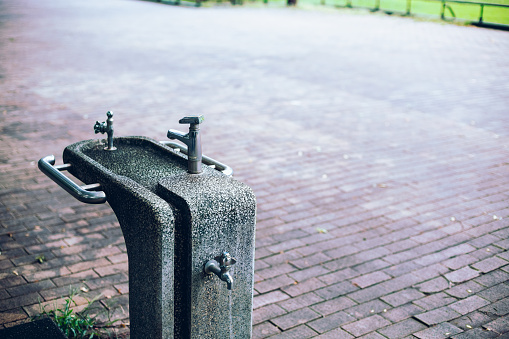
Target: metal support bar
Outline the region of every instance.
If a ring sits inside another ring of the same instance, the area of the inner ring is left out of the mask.
[[[219,171],[228,176],[232,176],[233,174],[233,169],[230,167],[224,164],[205,155],[202,155],[202,163]],[[160,141],[161,144],[168,146],[174,149],[177,149],[184,154],[187,155],[187,149],[186,147],[171,141]]]
[[[39,169],[52,180],[79,201],[91,204],[98,204],[106,202],[106,196],[104,192],[100,191],[89,191],[86,189],[99,189],[101,188],[100,184],[93,184],[80,186],[64,175],[60,171],[71,169],[72,164],[65,164],[57,166],[53,166],[55,162],[55,158],[52,154],[39,160],[38,165]]]

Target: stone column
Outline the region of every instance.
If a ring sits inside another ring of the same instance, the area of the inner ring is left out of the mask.
[[[175,338],[251,338],[252,299],[254,272],[254,252],[256,201],[252,190],[245,185],[216,171],[206,168],[201,175],[183,174],[160,179],[156,193],[173,206],[176,220],[175,233],[175,309]],[[236,260],[230,271],[233,281],[232,289],[228,291],[226,282],[220,280],[218,276],[204,273],[204,264],[211,259],[217,258],[225,251],[230,253]]]

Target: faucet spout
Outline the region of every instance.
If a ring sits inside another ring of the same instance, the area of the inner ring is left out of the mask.
[[[177,130],[171,129],[167,131],[167,137],[170,139],[176,139],[182,142],[188,146],[189,148],[189,134],[185,134]]]
[[[171,139],[176,139],[182,142],[187,145],[188,151],[188,173],[194,174],[198,174],[202,173],[202,158],[201,137],[199,133],[199,126],[204,120],[204,116],[188,116],[190,117],[185,117],[178,121],[181,124],[190,124],[189,133],[185,134],[179,131],[171,129],[167,131],[167,137]]]
[[[210,274],[214,274],[218,276],[221,280],[227,283],[227,289],[231,291],[233,284],[234,280],[229,271],[232,265],[236,264],[236,260],[227,252],[223,252],[219,262],[214,259],[209,260],[205,265],[204,268],[205,273]]]
[[[222,274],[220,278],[221,280],[226,282],[227,284],[227,288],[228,290],[232,290],[233,280],[233,276],[232,278],[229,272],[225,272],[227,273]]]

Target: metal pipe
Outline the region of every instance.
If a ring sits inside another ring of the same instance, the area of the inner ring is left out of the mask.
[[[43,158],[38,161],[38,166],[41,171],[66,191],[79,201],[91,204],[98,204],[106,202],[106,194],[102,191],[88,191],[84,188],[91,189],[101,188],[99,184],[95,184],[80,186],[61,173],[60,170],[68,170],[71,166],[70,164],[66,164],[59,166],[53,166],[55,162],[55,158],[52,154]]]

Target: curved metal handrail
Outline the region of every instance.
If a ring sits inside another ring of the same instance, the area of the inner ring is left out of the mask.
[[[228,176],[233,176],[233,169],[227,165],[224,164],[220,162],[205,155],[202,155],[202,163],[208,166],[212,166],[217,170]],[[168,141],[160,141],[161,144],[168,146],[174,149],[178,149],[180,151],[184,154],[187,155],[187,147],[181,145],[174,142]]]
[[[106,202],[106,194],[102,191],[88,191],[85,189],[100,189],[100,184],[93,184],[80,186],[64,175],[60,171],[67,170],[73,165],[69,164],[66,164],[58,166],[53,166],[55,163],[55,157],[52,155],[39,159],[38,164],[39,169],[52,180],[79,201],[91,204],[98,204]]]

